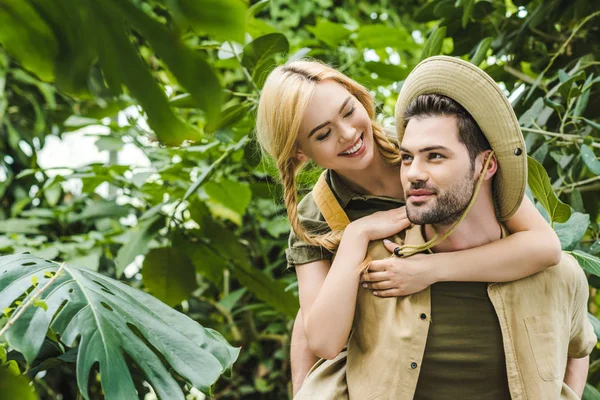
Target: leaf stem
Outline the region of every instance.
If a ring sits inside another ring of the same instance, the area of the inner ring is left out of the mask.
[[[206,170],[204,172],[188,189],[185,194],[184,197],[177,202],[170,217],[171,222],[175,217],[175,215],[180,205],[185,201],[205,182],[210,178],[216,169],[218,167],[232,154],[236,151],[240,149],[246,144],[248,140],[248,136],[244,136],[239,142],[229,148]]]
[[[242,70],[247,79],[257,92],[260,93],[260,90],[256,84],[253,80],[252,77],[247,69],[242,63],[242,61],[239,55],[235,50],[231,42],[227,42],[230,47],[232,52],[239,63]]]
[[[0,331],[0,337],[2,337],[6,332],[18,319],[33,303],[61,274],[66,264],[62,263],[58,270],[56,272],[54,276],[42,287],[29,297],[28,299],[22,306],[17,313],[10,317],[6,324]]]
[[[593,182],[600,181],[600,176],[596,176],[592,178],[590,178],[582,181],[571,183],[573,184],[566,185],[558,189],[564,193],[568,193],[572,192],[575,187],[583,186]]]
[[[560,133],[552,132],[540,129],[536,129],[521,127],[521,131],[527,132],[544,135],[559,138],[569,142],[582,143],[585,141],[583,137],[577,135],[571,134]],[[591,146],[596,148],[600,148],[600,143],[592,142]]]

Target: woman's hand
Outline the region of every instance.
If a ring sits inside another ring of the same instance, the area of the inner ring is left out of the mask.
[[[352,222],[348,227],[355,232],[365,235],[369,241],[377,240],[392,236],[409,227],[411,224],[407,217],[405,207],[400,207],[400,208],[384,211],[377,212],[365,217],[359,219]]]
[[[435,270],[434,255],[417,254],[407,258],[399,258],[395,257],[372,261],[369,266],[368,271],[363,276],[360,284],[364,287],[372,290],[374,295],[381,297],[392,297],[405,296],[422,291],[429,286],[437,281],[434,274]],[[384,241],[385,246],[391,253],[398,245],[390,241]]]

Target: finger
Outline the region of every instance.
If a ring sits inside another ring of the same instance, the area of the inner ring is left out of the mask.
[[[397,289],[393,288],[390,289],[373,291],[373,295],[384,298],[395,297],[396,297],[400,296]]]
[[[375,260],[370,263],[369,268],[369,273],[374,272],[383,272],[390,268],[392,266],[391,265],[390,261],[395,259],[388,258],[388,259],[379,260]]]
[[[375,282],[367,283],[366,282],[362,284],[363,288],[372,289],[370,290],[378,291],[390,289],[394,289],[394,286],[390,280],[386,280],[386,281]]]
[[[405,217],[400,220],[398,224],[400,232],[402,230],[404,230],[411,226],[411,222],[406,215]]]
[[[387,250],[393,253],[396,247],[400,247],[400,245],[394,242],[387,239],[385,239],[384,241],[383,239],[384,246]]]
[[[384,271],[380,272],[371,272],[364,274],[361,280],[368,283],[371,282],[377,282],[381,281],[388,280],[388,273]]]

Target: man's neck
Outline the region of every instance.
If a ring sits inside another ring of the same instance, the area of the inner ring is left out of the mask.
[[[431,249],[435,252],[449,252],[458,251],[481,246],[492,242],[501,239],[502,235],[502,228],[496,217],[492,203],[478,200],[473,205],[471,209],[467,215],[449,237]],[[424,240],[430,240],[434,235],[433,227],[439,236],[442,236],[451,229],[454,224],[448,225],[425,225],[424,230]]]

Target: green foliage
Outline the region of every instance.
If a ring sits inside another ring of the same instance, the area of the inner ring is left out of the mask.
[[[0,1],[0,226],[0,253],[26,253],[80,267],[69,270],[128,291],[147,290],[190,317],[183,326],[205,326],[220,332],[227,341],[243,348],[230,376],[222,376],[213,387],[216,398],[289,398],[289,335],[298,304],[295,274],[286,272],[284,250],[289,229],[273,164],[263,161],[253,136],[259,89],[274,66],[303,56],[323,60],[366,86],[374,95],[379,119],[390,128],[397,94],[405,77],[420,60],[439,53],[461,57],[485,69],[509,96],[524,132],[529,155],[529,184],[540,210],[546,210],[564,249],[575,257],[590,278],[590,315],[599,315],[600,262],[599,191],[600,106],[595,103],[600,83],[598,18],[600,5],[587,1],[422,0],[411,2],[252,0],[114,0]],[[78,360],[82,340],[66,343],[51,330],[40,329],[33,343],[25,335],[18,346],[9,348],[8,358],[31,379],[41,398],[77,397],[76,372],[86,366]],[[95,136],[97,148],[112,155],[104,165],[92,163],[68,169],[45,169],[38,164],[47,139],[83,134]],[[140,397],[148,392],[147,382],[162,382],[149,368],[174,367],[167,359],[196,346],[192,344],[151,353],[160,360],[146,365],[121,355],[121,367]],[[23,280],[23,288],[5,307],[11,316],[30,293],[49,279],[36,275],[39,281]],[[600,360],[594,351],[585,396],[592,396],[600,383]],[[31,315],[48,317],[57,306],[42,295],[30,309]],[[116,152],[133,148],[147,159],[145,166],[125,165],[129,160]],[[88,380],[89,397],[100,398],[105,390],[97,378]],[[301,195],[307,192],[317,175],[309,171],[299,177]],[[191,391],[192,377],[174,376],[179,393]],[[219,363],[205,375],[214,380],[225,368]],[[161,304],[160,315],[182,315]],[[110,316],[113,312],[95,303],[98,311]],[[171,388],[169,379],[153,387]],[[131,116],[131,106],[137,106],[140,116]],[[131,315],[138,316],[139,310],[130,304]],[[119,285],[109,278],[122,279],[127,285]],[[90,286],[108,297],[93,281]],[[164,328],[180,330],[176,322]],[[144,329],[159,328],[149,322]],[[46,376],[34,378],[42,369]]]
[[[540,202],[549,214],[551,222],[566,222],[571,215],[571,211],[568,205],[561,202],[557,197],[552,188],[547,174],[543,166],[534,159],[530,157],[528,159],[528,183],[534,195]]]
[[[232,347],[216,332],[206,329],[147,294],[99,274],[73,266],[63,266],[29,255],[15,255],[0,258],[0,288],[0,310],[8,307],[30,287],[32,278],[36,276],[42,289],[29,292],[13,315],[18,315],[22,308],[23,313],[7,331],[4,338],[10,347],[22,353],[30,365],[36,358],[49,328],[61,337],[61,341],[71,347],[79,340],[77,363],[77,381],[84,398],[89,399],[88,387],[90,371],[97,362],[104,391],[107,399],[133,398],[137,394],[122,351],[126,354],[145,375],[160,397],[184,399],[178,383],[170,374],[167,366],[195,387],[210,394],[210,387],[222,372],[230,368],[237,357],[239,350]],[[48,304],[47,309],[24,307],[34,295]]]

